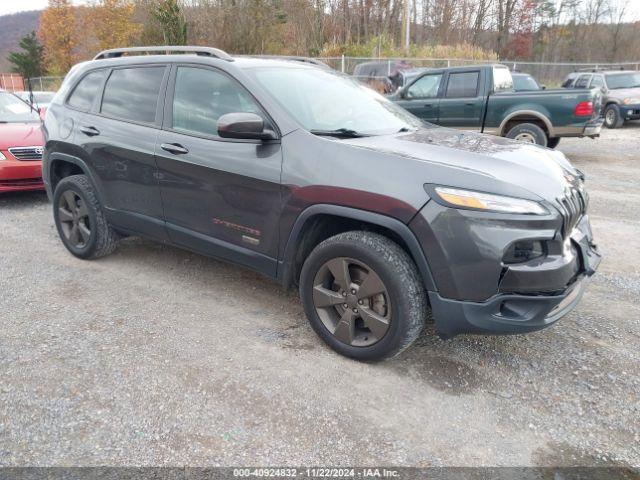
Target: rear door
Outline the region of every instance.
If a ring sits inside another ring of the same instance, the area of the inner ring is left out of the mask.
[[[440,89],[443,76],[443,72],[431,73],[422,76],[416,80],[404,91],[402,99],[396,102],[401,106],[423,120],[435,123],[438,119],[438,109]]]
[[[109,220],[116,225],[158,239],[166,239],[154,151],[161,121],[161,104],[159,100],[168,80],[168,66],[155,64],[115,68],[110,71],[106,80],[102,96],[95,107],[81,119],[76,138],[77,143],[84,149],[100,184],[105,209]]]
[[[156,151],[166,224],[170,238],[175,243],[200,252],[246,265],[269,275],[275,275],[278,240],[277,234],[281,207],[280,183],[282,160],[280,141],[267,141],[226,139],[218,136],[217,121],[224,113],[249,112],[259,114],[271,128],[275,125],[251,94],[237,81],[226,73],[213,67],[185,64],[174,66],[167,95],[163,129],[158,138]]]
[[[479,69],[470,69],[468,70],[459,70],[448,73],[443,94],[439,104],[438,124],[456,128],[480,131],[485,107],[485,98],[480,88],[483,72]]]

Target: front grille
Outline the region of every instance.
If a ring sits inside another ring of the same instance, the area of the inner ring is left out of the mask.
[[[571,233],[586,211],[588,203],[588,197],[585,191],[570,186],[566,191],[564,196],[558,199],[559,208],[563,218],[563,237],[567,238]]]
[[[41,160],[43,155],[43,147],[37,146],[31,147],[13,147],[8,149],[11,154],[18,160],[27,160],[32,161],[37,160]]]

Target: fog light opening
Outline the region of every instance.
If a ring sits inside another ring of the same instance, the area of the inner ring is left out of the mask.
[[[524,263],[537,258],[543,257],[547,254],[546,249],[546,243],[539,240],[525,240],[512,243],[507,249],[503,258],[503,263],[508,264]]]

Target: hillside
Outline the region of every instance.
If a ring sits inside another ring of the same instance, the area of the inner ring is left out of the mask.
[[[9,15],[0,16],[0,72],[6,72],[10,71],[10,65],[7,59],[9,52],[17,50],[20,39],[30,32],[37,29],[41,11],[28,11]]]

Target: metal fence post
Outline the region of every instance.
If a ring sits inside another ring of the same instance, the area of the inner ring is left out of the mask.
[[[341,72],[344,73],[345,73],[345,57],[344,53],[341,57]]]

